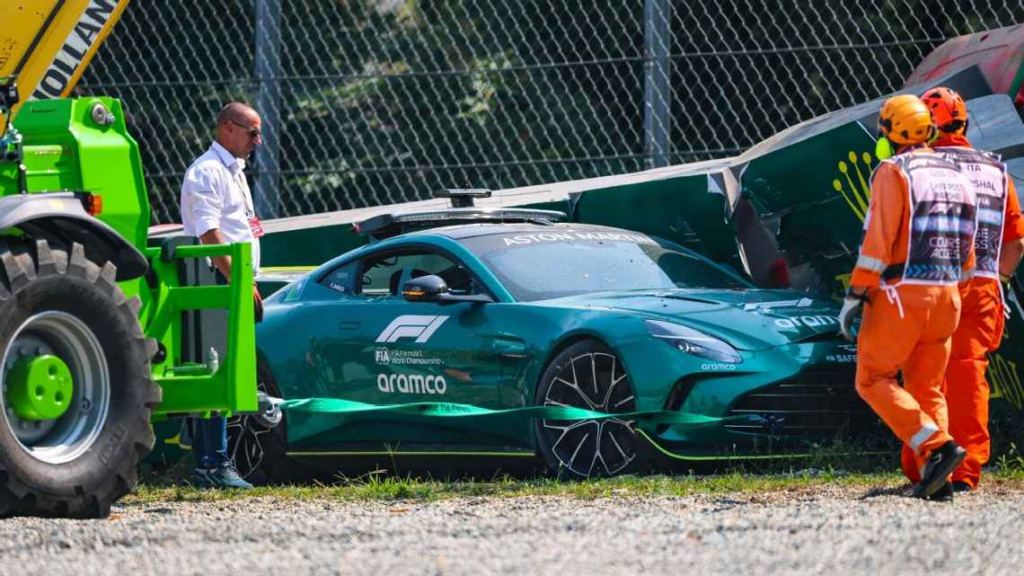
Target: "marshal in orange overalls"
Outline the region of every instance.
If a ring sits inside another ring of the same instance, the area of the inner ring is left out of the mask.
[[[943,377],[950,350],[950,338],[956,328],[962,305],[957,285],[965,271],[974,267],[975,201],[970,187],[954,164],[924,147],[882,162],[872,176],[872,195],[860,254],[851,279],[851,290],[859,292],[866,288],[868,297],[858,338],[858,359],[856,387],[860,395],[904,443],[912,449],[914,467],[921,470],[930,453],[950,441],[946,402],[942,390]],[[902,369],[904,386],[899,386],[896,375]]]
[[[1021,217],[1020,203],[1011,178],[1007,178],[1005,166],[994,156],[974,150],[964,136],[944,133],[933,145],[936,151],[955,161],[973,185],[978,202],[978,231],[975,241],[977,265],[974,276],[959,286],[962,305],[960,322],[952,337],[951,356],[945,373],[944,388],[949,417],[949,432],[957,443],[968,451],[968,457],[953,471],[952,480],[975,490],[979,485],[982,466],[989,460],[990,438],[988,430],[989,386],[985,376],[988,365],[987,354],[998,349],[1004,329],[1003,296],[999,282],[1001,246],[1024,238],[1024,221]],[[914,452],[905,444],[901,456],[903,471],[912,482],[920,482],[920,473]]]

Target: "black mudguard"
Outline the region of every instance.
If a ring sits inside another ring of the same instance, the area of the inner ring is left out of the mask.
[[[116,280],[121,281],[140,277],[148,271],[148,261],[140,250],[111,227],[88,213],[76,193],[68,192],[27,194],[0,198],[0,231],[17,228],[30,237],[44,239],[53,244],[70,246],[75,242],[82,244],[93,261],[110,261],[117,266]]]

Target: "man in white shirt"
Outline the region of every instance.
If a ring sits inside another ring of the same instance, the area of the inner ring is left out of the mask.
[[[223,107],[218,115],[215,141],[205,153],[194,161],[185,174],[181,192],[181,212],[185,233],[199,238],[203,244],[251,243],[253,273],[258,272],[260,261],[259,237],[263,235],[263,229],[256,215],[252,196],[243,171],[247,159],[261,142],[261,119],[256,111],[244,103],[232,102]],[[201,487],[252,488],[250,484],[240,477],[232,461],[227,454],[226,418],[203,419],[195,419],[193,449],[195,460],[194,484]],[[231,257],[224,256],[211,259],[217,270],[219,283],[227,283],[231,276]],[[257,323],[262,319],[262,301],[254,285],[254,297]]]

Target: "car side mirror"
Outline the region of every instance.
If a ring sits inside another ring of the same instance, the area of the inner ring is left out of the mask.
[[[402,293],[407,302],[431,302],[441,304],[452,304],[462,302],[490,303],[495,301],[487,294],[465,295],[456,295],[450,294],[447,284],[443,279],[436,275],[428,275],[409,280],[403,284]]]
[[[441,294],[448,294],[449,290],[446,282],[438,276],[434,275],[428,275],[412,279],[404,283],[402,290],[403,297],[410,302],[418,302],[422,301],[431,302],[436,302]]]

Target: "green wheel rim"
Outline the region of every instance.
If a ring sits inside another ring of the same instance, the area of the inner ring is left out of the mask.
[[[57,356],[46,354],[41,356],[23,357],[17,360],[4,381],[8,388],[7,397],[16,415],[23,420],[36,421],[57,419],[66,412],[72,400],[73,384],[71,372],[66,363]]]
[[[105,353],[96,335],[80,318],[62,311],[47,311],[28,318],[17,329],[0,355],[0,382],[3,392],[0,396],[0,405],[8,427],[22,449],[36,459],[51,464],[63,464],[77,459],[93,446],[107,422],[111,395],[111,379]],[[53,385],[50,401],[45,400],[49,388],[43,386],[43,401],[34,402],[26,396],[35,396],[37,378],[48,377],[52,371],[59,382]],[[64,405],[57,406],[58,391]]]

